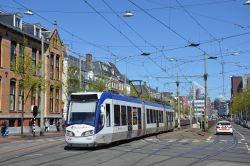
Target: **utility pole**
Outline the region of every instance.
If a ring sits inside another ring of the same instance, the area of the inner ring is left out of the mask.
[[[81,79],[82,81],[81,76],[82,64],[81,66],[82,56],[80,52],[79,57],[79,85],[80,91],[82,86],[82,82]]]
[[[40,136],[43,136],[44,134],[44,120],[45,104],[45,90],[40,92],[41,94],[40,109]],[[45,63],[44,48],[44,37],[41,33],[41,51],[42,61],[42,65],[41,69],[42,71],[41,76],[44,80],[45,78]],[[45,85],[46,87],[46,84]]]
[[[204,111],[204,131],[206,132],[208,128],[208,124],[207,111],[207,78],[208,76],[206,66],[206,54],[204,51],[204,75],[205,89],[205,99],[203,100],[205,100],[204,104],[205,102]]]
[[[178,72],[177,74],[177,78],[176,82],[177,90],[177,104],[178,118],[178,129],[180,129],[180,110],[179,97],[179,85]]]

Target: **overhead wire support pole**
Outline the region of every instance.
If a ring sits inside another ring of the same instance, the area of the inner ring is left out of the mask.
[[[208,127],[208,123],[207,112],[207,78],[208,76],[206,66],[206,54],[204,51],[204,77],[205,89],[204,104],[204,131],[206,132]]]
[[[41,91],[41,95],[40,110],[40,136],[43,136],[44,134],[44,121],[45,105],[45,91]],[[42,33],[41,36],[41,51],[42,61],[42,65],[41,72],[42,70],[41,76],[44,80],[45,78],[45,63],[44,48],[44,37]]]
[[[176,82],[177,90],[177,105],[178,119],[178,129],[180,129],[180,110],[179,97],[179,82],[180,84],[178,77],[178,72],[177,74],[177,78]]]

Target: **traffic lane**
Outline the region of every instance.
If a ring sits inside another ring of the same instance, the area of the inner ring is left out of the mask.
[[[8,162],[0,163],[0,165],[48,165],[122,165],[161,165],[201,165],[223,162],[230,163],[241,162],[241,164],[249,164],[249,155],[246,157],[246,152],[242,150],[240,146],[236,148],[231,147],[234,142],[234,136],[228,135],[215,135],[213,142],[206,142],[203,140],[198,140],[194,141],[182,138],[172,139],[161,139],[157,136],[145,138],[115,146],[111,146],[94,150],[89,150],[76,148],[69,151],[64,151],[65,144],[62,140],[60,145],[50,145],[43,148],[31,150],[25,154],[21,153],[19,158],[15,158]],[[228,148],[227,152],[223,152],[223,148]]]

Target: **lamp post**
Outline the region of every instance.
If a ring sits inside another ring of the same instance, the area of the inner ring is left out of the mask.
[[[177,88],[177,104],[178,118],[178,129],[180,129],[180,110],[179,97],[179,84],[178,73],[177,76],[176,84]]]
[[[44,95],[45,91],[41,91],[40,93],[41,93],[40,111],[40,136],[43,136],[44,134],[44,117],[45,105],[44,107],[45,101],[44,103],[45,97],[45,93]],[[45,63],[44,48],[44,37],[41,33],[41,47],[42,63],[42,71],[41,76],[44,80],[45,78]]]
[[[206,132],[208,128],[208,124],[207,111],[207,78],[208,76],[206,68],[206,54],[204,51],[204,75],[205,89],[205,100],[204,104],[205,102],[204,111],[204,131]]]

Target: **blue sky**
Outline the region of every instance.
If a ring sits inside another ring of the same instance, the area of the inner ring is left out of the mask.
[[[91,53],[94,59],[104,61],[110,61],[116,64],[121,72],[127,75],[129,79],[146,81],[153,88],[158,87],[160,91],[168,91],[176,93],[176,87],[175,83],[177,74],[179,75],[180,87],[180,95],[187,95],[190,85],[189,81],[195,81],[204,86],[203,74],[204,72],[204,50],[207,57],[216,56],[216,60],[207,59],[208,85],[208,95],[213,99],[223,93],[223,84],[222,69],[224,65],[224,86],[226,97],[230,97],[230,89],[231,87],[230,76],[240,76],[246,74],[250,74],[250,6],[242,4],[247,0],[135,0],[74,0],[70,1],[62,0],[38,0],[34,1],[28,0],[0,0],[0,10],[6,12],[25,12],[27,8],[34,12],[34,16],[28,16],[24,15],[24,21],[31,23],[40,23],[49,29],[53,29],[53,20],[57,20],[60,35],[64,43],[69,45],[72,51],[84,54]],[[123,17],[124,11],[130,11],[135,15],[132,17]],[[192,43],[200,43],[199,48],[191,47],[187,47]],[[142,56],[142,52],[151,54],[148,56]],[[169,61],[172,57],[176,61]]]

